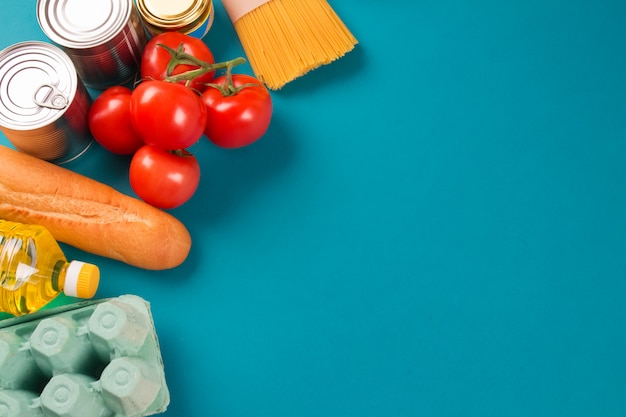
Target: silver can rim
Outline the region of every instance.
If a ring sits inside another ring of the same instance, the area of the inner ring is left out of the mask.
[[[111,5],[118,6],[114,19],[107,19],[108,26],[100,25],[98,32],[90,29],[81,33],[90,35],[81,37],[78,32],[74,32],[68,29],[69,25],[59,20],[51,20],[48,11],[52,7],[58,14],[59,6],[69,0],[38,0],[36,10],[37,19],[40,27],[47,37],[55,43],[65,48],[80,49],[87,49],[95,46],[104,45],[114,39],[127,25],[134,7],[132,0],[107,0]],[[101,2],[104,0],[97,0]]]
[[[68,55],[61,49],[54,45],[40,41],[23,41],[8,46],[0,51],[0,70],[3,66],[3,62],[8,59],[14,56],[14,53],[35,48],[38,50],[47,52],[64,65],[64,69],[68,71],[68,74],[71,78],[70,89],[66,93],[70,102],[74,100],[78,90],[78,84],[80,81],[74,65]],[[63,116],[66,110],[60,110],[52,113],[52,117],[42,119],[35,123],[18,123],[14,120],[8,119],[4,117],[0,114],[0,124],[3,128],[18,131],[27,131],[41,128],[55,122]],[[0,71],[1,76],[3,71]]]

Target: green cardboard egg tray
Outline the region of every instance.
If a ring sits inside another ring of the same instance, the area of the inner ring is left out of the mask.
[[[133,417],[153,415],[165,411],[170,400],[159,345],[149,305],[146,301],[136,295],[123,295],[116,298],[81,302],[40,311],[32,314],[0,321],[0,417]]]

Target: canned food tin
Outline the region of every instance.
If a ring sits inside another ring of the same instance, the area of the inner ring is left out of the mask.
[[[139,70],[142,52],[147,40],[140,18],[131,0],[37,0],[37,17],[40,27],[50,40],[62,47],[75,65],[79,76],[88,87],[103,89],[115,85],[123,84],[131,80]]]
[[[71,60],[61,49],[51,44],[37,41],[16,43],[0,51],[0,128],[10,142],[19,150],[39,158],[60,164],[73,160],[84,153],[93,142],[88,125],[88,114],[92,100],[79,77]]]
[[[137,9],[147,31],[150,36],[154,36],[160,33],[170,31],[177,31],[201,39],[207,34],[212,25],[214,18],[214,10],[212,0],[180,0],[175,2],[167,0],[136,0]]]

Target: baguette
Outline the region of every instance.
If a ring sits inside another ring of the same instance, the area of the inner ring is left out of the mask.
[[[170,269],[179,265],[187,258],[191,245],[191,237],[185,226],[173,216],[138,199],[124,194],[107,185],[52,163],[0,145],[0,218],[27,224],[38,224],[47,228],[56,240],[93,254],[117,260],[143,269],[156,270]]]

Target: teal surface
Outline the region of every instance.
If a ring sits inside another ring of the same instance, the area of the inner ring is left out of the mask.
[[[477,1],[446,0],[417,2],[334,1],[330,2],[361,43],[351,54],[300,79],[274,94],[275,115],[268,134],[258,143],[240,150],[219,150],[204,140],[196,148],[203,175],[198,193],[184,206],[171,212],[188,226],[195,242],[186,264],[172,271],[149,272],[67,248],[67,256],[97,263],[103,272],[98,298],[133,293],[151,302],[172,398],[167,417],[378,417],[625,416],[626,403],[626,1],[543,0]],[[127,178],[128,160],[95,148],[68,167],[131,193]],[[27,39],[45,39],[35,20],[35,0],[5,3],[0,46]],[[242,55],[242,50],[221,5],[216,3],[216,20],[206,40],[219,60]]]

